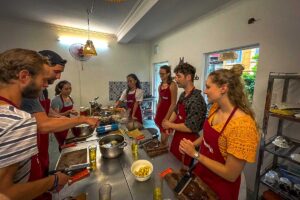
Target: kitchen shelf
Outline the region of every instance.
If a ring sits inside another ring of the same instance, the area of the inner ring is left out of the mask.
[[[300,141],[290,138],[285,136],[285,137],[290,143],[289,142],[290,147],[288,148],[282,148],[278,147],[271,142],[278,136],[273,136],[265,145],[265,151],[266,151],[272,154],[277,155],[277,156],[288,160],[297,164],[300,164],[300,163],[296,161],[291,159],[290,156],[291,154],[296,152],[299,153],[300,149]]]
[[[283,115],[271,112],[269,112],[269,116],[275,117],[281,119],[283,119],[291,121],[298,122],[300,123],[300,118],[297,118],[293,116],[287,115]]]
[[[273,89],[274,84],[275,80],[280,79],[283,86],[281,100],[281,102],[287,102],[288,95],[290,95],[288,90],[290,86],[291,80],[300,80],[300,74],[296,73],[281,73],[271,72],[269,75],[266,99],[264,112],[263,125],[262,129],[263,133],[261,135],[260,146],[257,164],[256,176],[254,192],[255,196],[255,200],[260,198],[258,196],[261,182],[263,184],[282,197],[282,198],[290,200],[299,199],[299,197],[291,196],[291,194],[280,189],[278,185],[272,185],[264,181],[264,174],[271,169],[275,169],[283,161],[287,161],[295,164],[300,167],[300,163],[296,161],[291,159],[290,155],[293,153],[300,153],[300,141],[296,139],[288,137],[284,135],[283,127],[285,121],[300,123],[300,118],[297,118],[291,115],[284,115],[272,112],[270,112]],[[266,141],[265,137],[268,131],[269,119],[270,117],[274,117],[279,119],[275,136]],[[288,148],[281,148],[276,146],[271,142],[278,136],[282,136],[288,140],[290,147]],[[273,157],[272,163],[270,163],[271,167],[267,170],[263,170],[262,168],[265,152],[275,155]],[[296,84],[299,84],[299,81],[292,81]],[[261,174],[261,171],[265,171],[265,173]],[[295,137],[299,139],[296,134]]]
[[[143,119],[153,119],[155,115],[154,111],[153,113],[154,105],[155,100],[156,102],[156,97],[146,97],[148,98],[144,98],[141,104],[142,113]]]
[[[292,177],[299,179],[300,181],[300,177],[289,171],[282,168],[283,169],[279,169],[279,167],[277,166],[274,168],[270,168],[265,171],[260,177],[260,182],[266,186],[274,192],[279,195],[283,198],[289,200],[299,200],[299,197],[297,196],[292,195],[288,192],[283,190],[280,188],[278,183],[274,184],[271,184],[265,181],[264,178],[265,174],[269,171],[271,170],[276,171],[279,175],[279,177],[284,177],[286,176],[282,174],[283,172],[289,176],[294,176]]]

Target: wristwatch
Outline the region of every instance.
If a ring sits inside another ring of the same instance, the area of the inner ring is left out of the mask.
[[[195,159],[198,159],[200,156],[199,152],[197,151],[196,151],[193,156]]]

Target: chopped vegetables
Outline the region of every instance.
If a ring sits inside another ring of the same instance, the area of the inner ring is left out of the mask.
[[[134,171],[134,174],[139,177],[144,177],[149,175],[150,170],[150,166],[145,166],[141,167],[137,170]]]

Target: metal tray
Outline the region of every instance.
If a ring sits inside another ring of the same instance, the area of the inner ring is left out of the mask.
[[[89,163],[89,159],[88,152],[87,148],[83,148],[85,149],[81,149],[68,152],[62,152],[60,156],[56,165],[55,170],[63,170],[67,168],[69,168],[74,165],[83,164],[87,164]]]

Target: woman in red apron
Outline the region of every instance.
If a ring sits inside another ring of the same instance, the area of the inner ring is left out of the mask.
[[[211,189],[215,191],[218,196],[221,200],[237,200],[241,181],[241,174],[246,162],[255,162],[256,154],[256,149],[258,142],[258,134],[253,112],[248,105],[247,98],[243,91],[243,85],[241,84],[240,75],[235,73],[233,70],[221,69],[211,73],[207,79],[205,92],[210,103],[214,103],[211,109],[208,119],[205,121],[203,130],[204,134],[198,139],[194,143],[188,140],[184,139],[180,142],[180,151],[196,158],[199,162],[193,172],[202,179]],[[194,146],[201,143],[199,153],[196,151]]]
[[[65,81],[60,81],[56,86],[55,91],[55,95],[56,95],[52,101],[51,104],[52,109],[61,115],[66,117],[70,117],[70,113],[71,114],[77,115],[77,113],[73,108],[73,103],[74,105],[72,98],[70,97],[71,91],[72,90],[70,82],[63,80]],[[54,134],[59,145],[59,149],[64,143],[67,136],[69,130],[66,130],[58,132],[54,133]]]
[[[160,130],[161,136],[161,142],[166,145],[168,138],[168,132],[163,129],[162,126],[162,122],[165,118],[167,121],[170,117],[176,105],[177,95],[177,87],[176,83],[172,80],[171,74],[171,70],[170,66],[166,65],[160,67],[160,71],[159,73],[162,81],[161,84],[158,89],[159,95],[159,101],[157,106],[156,115],[154,120],[156,124]]]
[[[141,90],[140,82],[136,75],[134,74],[130,74],[127,76],[127,80],[128,88],[124,90],[119,100],[116,105],[117,108],[121,103],[122,101],[126,101],[128,111],[129,109],[130,111],[130,117],[135,120],[142,124],[143,124],[141,108],[140,109],[140,104],[143,100],[143,90]]]

